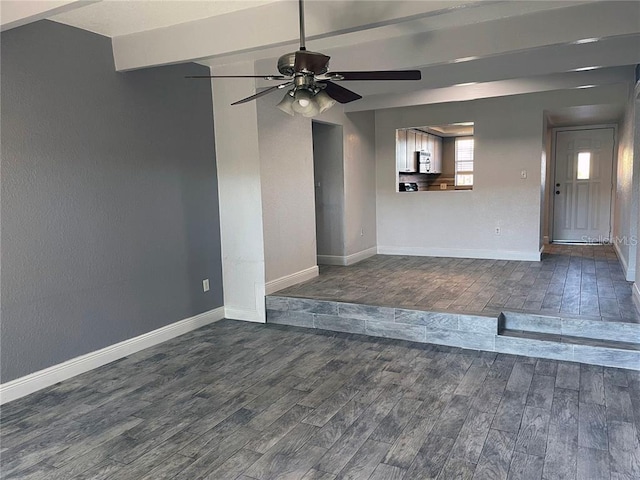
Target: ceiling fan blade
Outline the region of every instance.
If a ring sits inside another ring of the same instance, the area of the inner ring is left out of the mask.
[[[198,75],[194,76],[186,76],[185,78],[193,79],[200,78],[205,78],[209,79],[214,78],[260,78],[266,80],[286,80],[288,77],[281,75],[208,75],[210,76],[202,75]]]
[[[393,71],[357,71],[335,72],[331,72],[328,76],[334,80],[352,81],[381,80],[421,80],[421,72],[418,70],[395,70]]]
[[[320,53],[312,52],[303,50],[299,50],[295,54],[294,71],[297,72],[307,71],[319,75],[327,71],[328,64],[330,57]]]
[[[330,81],[320,82],[326,86],[324,90],[330,97],[342,104],[348,103],[362,98],[362,96],[352,91]]]
[[[276,90],[282,89],[293,84],[293,82],[289,82],[271,87],[270,87],[253,95],[240,100],[233,103],[230,105],[236,105],[246,103],[270,93]]]

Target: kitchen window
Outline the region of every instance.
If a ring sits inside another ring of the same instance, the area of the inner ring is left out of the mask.
[[[474,141],[473,137],[457,137],[455,140],[455,187],[470,188],[474,185],[473,184],[474,154]]]

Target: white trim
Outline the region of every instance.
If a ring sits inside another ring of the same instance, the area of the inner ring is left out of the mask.
[[[429,256],[438,257],[469,258],[507,260],[532,261],[540,261],[540,252],[536,251],[487,250],[463,249],[431,248],[417,247],[403,247],[379,246],[377,250],[379,254],[392,255]]]
[[[254,284],[255,298],[255,309],[257,317],[256,322],[262,323],[266,323],[266,284],[263,282],[257,282]],[[247,321],[255,321],[250,319]]]
[[[640,308],[640,288],[637,282],[635,282],[632,287],[632,296],[635,302],[637,307]]]
[[[586,125],[569,126],[561,127],[553,127],[552,132],[569,131],[592,130],[614,128],[617,132],[618,125],[614,123],[610,124],[608,123],[604,123],[606,124]]]
[[[220,307],[171,324],[138,336],[74,358],[61,363],[27,375],[0,385],[0,405],[28,395],[42,389],[104,365],[142,350],[164,342],[224,318],[224,308]]]
[[[346,266],[346,256],[330,255],[317,255],[317,261],[318,265],[327,265]]]
[[[620,249],[618,243],[614,242],[613,246],[620,263],[625,274],[625,279],[628,281],[634,281],[636,273],[635,267],[629,267],[627,259],[625,258]]]
[[[254,292],[255,308],[248,308],[243,305],[234,306],[232,305],[225,305],[224,310],[224,317],[228,319],[238,320],[259,323],[266,323],[265,289],[265,283],[261,282],[254,282]]]
[[[319,270],[317,266],[313,266],[304,270],[299,271],[289,275],[267,282],[265,286],[265,291],[267,296],[280,290],[291,286],[314,278],[319,275]]]
[[[377,254],[377,247],[371,247],[371,248],[363,250],[347,256],[323,255],[317,255],[317,260],[318,264],[327,265],[349,266],[357,263],[365,259]]]
[[[260,323],[265,323],[265,321],[262,317],[257,310],[255,310],[239,307],[224,307],[224,318],[238,320]]]

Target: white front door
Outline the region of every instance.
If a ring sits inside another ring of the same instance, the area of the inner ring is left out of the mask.
[[[555,155],[554,210],[553,241],[568,242],[599,242],[608,241],[610,237],[611,203],[614,137],[614,128],[596,128],[598,129],[556,131]]]

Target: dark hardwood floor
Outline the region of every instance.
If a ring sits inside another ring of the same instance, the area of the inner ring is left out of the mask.
[[[40,479],[258,479],[396,479],[640,479],[640,372],[352,335],[224,320],[1,407],[1,478]]]

